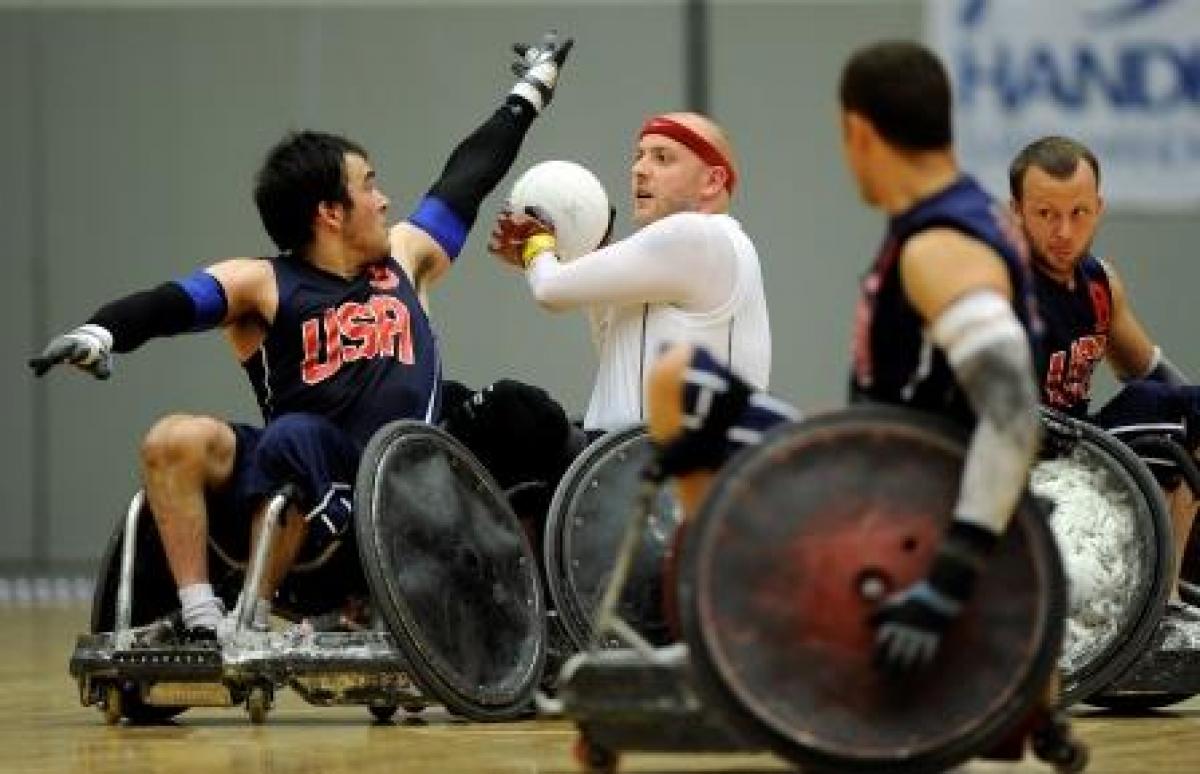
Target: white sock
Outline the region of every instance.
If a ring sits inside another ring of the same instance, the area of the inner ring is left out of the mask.
[[[186,628],[203,627],[215,630],[224,615],[224,611],[221,602],[215,595],[210,583],[199,583],[180,588],[178,594],[181,602],[183,623]]]

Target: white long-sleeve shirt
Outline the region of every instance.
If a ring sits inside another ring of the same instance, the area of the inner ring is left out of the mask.
[[[768,386],[771,358],[770,327],[757,251],[736,220],[724,214],[677,213],[645,226],[632,236],[565,264],[549,253],[535,257],[526,274],[533,296],[544,307],[558,311],[586,306],[600,362],[584,423],[587,429],[611,430],[645,419],[645,379],[654,358],[663,344],[684,341],[703,346],[752,384],[764,389]]]

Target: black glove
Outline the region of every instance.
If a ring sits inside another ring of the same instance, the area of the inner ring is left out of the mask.
[[[539,110],[550,102],[553,96],[559,73],[574,43],[573,38],[561,38],[557,31],[552,30],[543,36],[537,44],[514,44],[513,49],[519,58],[512,66],[512,70],[520,79],[514,87],[513,92],[529,100]]]
[[[871,616],[871,623],[876,627],[874,662],[877,667],[891,673],[900,674],[915,672],[928,666],[933,660],[944,632],[969,600],[978,573],[997,542],[997,536],[982,527],[955,519],[938,550],[927,577],[886,599]]]
[[[46,347],[40,355],[29,360],[28,364],[37,376],[42,376],[54,366],[64,362],[73,364],[99,379],[106,379],[111,376],[112,366],[112,334],[102,326],[87,324],[54,338]]]

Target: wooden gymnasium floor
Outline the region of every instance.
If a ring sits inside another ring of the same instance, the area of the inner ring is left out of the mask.
[[[241,710],[194,710],[183,715],[175,725],[162,727],[106,727],[96,709],[81,707],[66,665],[77,633],[83,629],[86,611],[76,608],[0,609],[0,772],[78,772],[90,774],[267,772],[271,774],[397,772],[493,772],[497,774],[542,774],[577,771],[569,754],[574,736],[572,725],[559,721],[535,721],[479,726],[455,721],[439,710],[427,710],[418,720],[374,726],[365,708],[313,708],[286,691],[263,727],[251,726]],[[1092,773],[1181,772],[1200,773],[1200,699],[1193,699],[1166,712],[1127,719],[1096,712],[1081,712],[1075,727],[1092,746]],[[636,754],[623,758],[622,772],[759,772],[788,770],[782,762],[770,755],[702,756]],[[1050,772],[1029,757],[1018,765],[971,763],[963,772]]]

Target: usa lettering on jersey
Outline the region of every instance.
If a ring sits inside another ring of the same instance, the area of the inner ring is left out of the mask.
[[[394,357],[404,364],[411,365],[415,362],[410,312],[403,302],[393,296],[375,295],[366,303],[348,302],[324,311],[323,315],[306,320],[302,326],[303,358],[302,379],[306,385],[315,385],[333,376],[347,363],[382,357]]]
[[[1044,388],[1046,402],[1055,407],[1067,408],[1086,400],[1090,394],[1091,379],[1097,365],[1103,358],[1106,351],[1107,337],[1104,333],[1080,337],[1071,342],[1070,352],[1062,351],[1054,352],[1050,358]]]
[[[1046,402],[1053,407],[1068,408],[1087,400],[1090,396],[1091,380],[1096,367],[1106,354],[1108,334],[1111,322],[1111,304],[1108,290],[1100,281],[1088,280],[1087,287],[1095,320],[1093,333],[1072,340],[1069,351],[1060,350],[1051,354],[1043,387]]]

